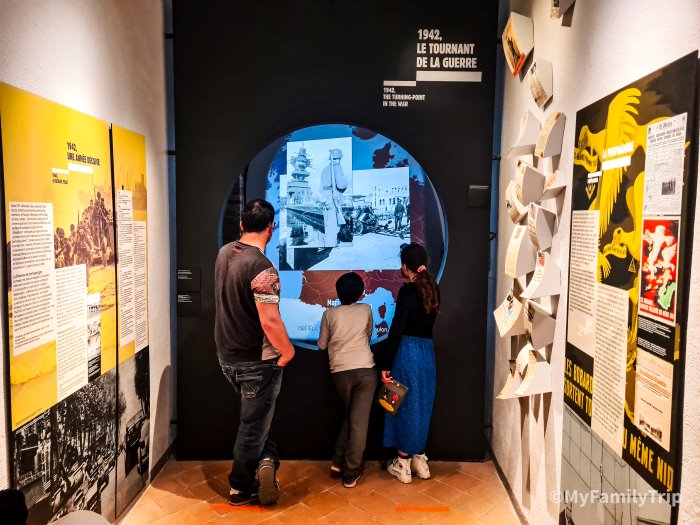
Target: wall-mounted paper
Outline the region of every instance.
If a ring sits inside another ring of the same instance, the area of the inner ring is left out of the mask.
[[[565,123],[565,115],[561,112],[551,112],[548,116],[538,135],[534,152],[535,156],[542,158],[557,155],[561,153],[562,142]]]
[[[532,244],[530,237],[527,233],[527,226],[521,225],[517,225],[514,229],[510,239],[506,256],[505,267],[505,274],[513,278],[516,278],[532,271],[535,267],[535,250]]]
[[[514,77],[519,72],[528,55],[532,50],[534,46],[534,39],[533,22],[531,18],[515,13],[511,12],[509,19],[502,34],[503,47],[506,60],[510,69]]]
[[[512,179],[508,185],[505,192],[505,198],[506,208],[512,221],[517,224],[524,218],[528,211],[528,208],[517,198],[516,182]]]
[[[543,108],[553,95],[553,82],[552,63],[546,60],[538,59],[530,68],[528,74],[528,82],[531,94],[538,107]]]
[[[517,197],[523,204],[527,205],[531,202],[535,202],[540,200],[543,194],[545,179],[545,175],[526,162],[520,160],[517,165],[515,178],[516,184]]]
[[[635,425],[668,451],[670,447],[673,388],[673,365],[637,347],[635,399]]]
[[[509,362],[509,369],[504,386],[496,397],[499,399],[510,399],[516,397],[515,392],[522,382],[522,378],[517,370],[516,360],[512,359]]]
[[[538,303],[528,300],[525,307],[526,313],[524,320],[530,343],[532,344],[533,348],[539,350],[553,343],[556,321],[550,312]]]
[[[522,382],[515,392],[516,396],[528,396],[547,392],[551,392],[551,368],[549,364],[538,352],[530,350],[527,353],[528,362]],[[526,345],[521,352],[525,351]],[[518,359],[521,359],[519,354]]]
[[[544,190],[541,200],[544,200],[553,198],[560,193],[560,191],[566,187],[567,183],[564,172],[560,170],[556,170],[545,179]]]
[[[507,296],[501,304],[494,310],[493,314],[496,322],[500,337],[520,335],[525,333],[525,326],[524,322],[525,314],[525,309],[521,301],[517,297],[512,286]]]
[[[566,11],[572,6],[575,0],[550,0],[551,4],[550,9],[550,19],[556,19],[561,18]]]
[[[547,252],[538,251],[535,270],[534,274],[527,287],[521,297],[528,299],[532,299],[560,294],[560,269],[551,255]]]
[[[528,216],[528,230],[534,245],[540,250],[546,250],[551,247],[556,219],[556,214],[544,208],[531,201]]]
[[[508,157],[523,155],[530,155],[534,153],[537,140],[541,126],[540,122],[533,113],[528,110],[523,114],[520,121],[518,137],[508,153]]]

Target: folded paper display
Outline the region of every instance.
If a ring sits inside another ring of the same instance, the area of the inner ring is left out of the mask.
[[[505,198],[506,208],[512,221],[516,224],[520,222],[524,218],[528,211],[527,207],[520,202],[517,196],[516,185],[516,181],[511,180],[508,185],[505,192]]]
[[[522,302],[517,297],[512,286],[507,296],[501,304],[496,309],[493,313],[500,337],[520,335],[525,333],[525,309]]]
[[[529,340],[534,349],[541,350],[553,343],[556,321],[548,310],[534,301],[528,300],[525,306],[526,316],[524,317],[525,325]]]
[[[566,182],[564,174],[561,170],[556,170],[546,178],[544,186],[544,191],[541,200],[550,199],[556,197],[562,189],[566,187]]]
[[[526,16],[511,12],[503,32],[502,37],[503,49],[508,66],[514,76],[517,75],[526,59],[534,47],[534,35],[533,20]]]
[[[539,206],[531,201],[528,216],[528,230],[533,244],[540,250],[548,250],[551,246],[556,218],[556,214]]]
[[[513,278],[517,278],[530,272],[535,268],[535,249],[532,244],[529,234],[527,234],[527,226],[523,225],[517,225],[514,229],[509,242],[506,255],[505,266],[505,274]]]
[[[518,371],[523,377],[522,382],[514,392],[516,396],[526,396],[548,392],[551,392],[551,368],[548,362],[538,352],[534,351],[532,346],[529,342],[520,351],[516,359]]]
[[[519,199],[523,204],[527,205],[531,202],[535,202],[540,201],[544,190],[545,178],[544,174],[526,162],[520,160],[517,165],[515,178],[517,195]]]
[[[560,294],[560,270],[553,258],[548,252],[538,251],[537,254],[535,270],[533,275],[525,290],[520,296],[525,299],[532,299]]]
[[[537,105],[541,108],[551,99],[553,92],[553,82],[552,63],[545,60],[539,59],[530,66],[528,74],[528,82],[533,99]]]
[[[508,399],[516,397],[515,392],[522,382],[522,378],[517,369],[516,360],[512,359],[509,362],[509,369],[504,386],[496,397],[499,399]]]
[[[566,11],[572,6],[575,0],[550,0],[551,4],[550,9],[550,19],[556,19],[561,18]]]
[[[534,152],[541,125],[539,121],[533,113],[528,110],[521,116],[518,138],[509,151],[507,156],[512,157],[522,155],[532,155]]]
[[[538,135],[534,151],[534,155],[541,158],[554,156],[561,153],[562,144],[565,122],[566,118],[563,112],[551,112],[548,116]]]

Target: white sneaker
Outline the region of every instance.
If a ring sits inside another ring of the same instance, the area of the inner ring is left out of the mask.
[[[412,456],[411,463],[411,469],[419,478],[424,479],[430,479],[430,471],[427,463],[428,459],[425,454],[416,454]]]
[[[411,472],[411,459],[408,458],[404,459],[400,457],[396,457],[387,467],[387,471],[396,478],[403,483],[411,483],[412,479]]]

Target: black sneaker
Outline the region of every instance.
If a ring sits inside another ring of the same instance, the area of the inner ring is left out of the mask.
[[[339,465],[332,464],[330,468],[330,477],[334,479],[338,479],[342,478],[342,469]]]
[[[230,489],[229,503],[234,506],[239,506],[244,505],[253,504],[258,502],[258,495],[255,493],[246,492],[242,492],[238,491],[234,492],[234,489]]]
[[[258,488],[258,498],[261,504],[266,506],[275,504],[279,498],[279,487],[276,478],[276,467],[274,461],[271,459],[263,459],[260,462],[256,472],[259,485]]]
[[[361,476],[361,472],[358,471],[355,475],[343,476],[343,486],[346,488],[354,488],[357,484],[357,483]]]

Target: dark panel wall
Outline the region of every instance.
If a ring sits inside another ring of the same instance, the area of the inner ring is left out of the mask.
[[[348,0],[230,1],[175,0],[174,11],[177,183],[178,268],[202,268],[201,316],[178,319],[178,457],[185,459],[230,458],[237,419],[237,403],[217,364],[213,335],[213,271],[222,210],[238,175],[259,150],[287,132],[313,124],[337,122],[355,124],[381,133],[400,143],[424,167],[444,202],[449,230],[448,257],[441,284],[443,302],[435,336],[438,387],[428,452],[433,459],[476,459],[484,456],[484,377],[489,209],[467,207],[468,184],[490,184],[497,2]],[[287,367],[273,427],[283,457],[329,458],[339,416],[325,354],[299,348],[295,360]],[[426,101],[403,108],[382,108],[382,80],[415,79],[417,30],[439,28],[446,42],[475,43],[482,83],[420,83],[414,92],[427,94]],[[373,412],[367,456],[380,455],[382,413]]]

